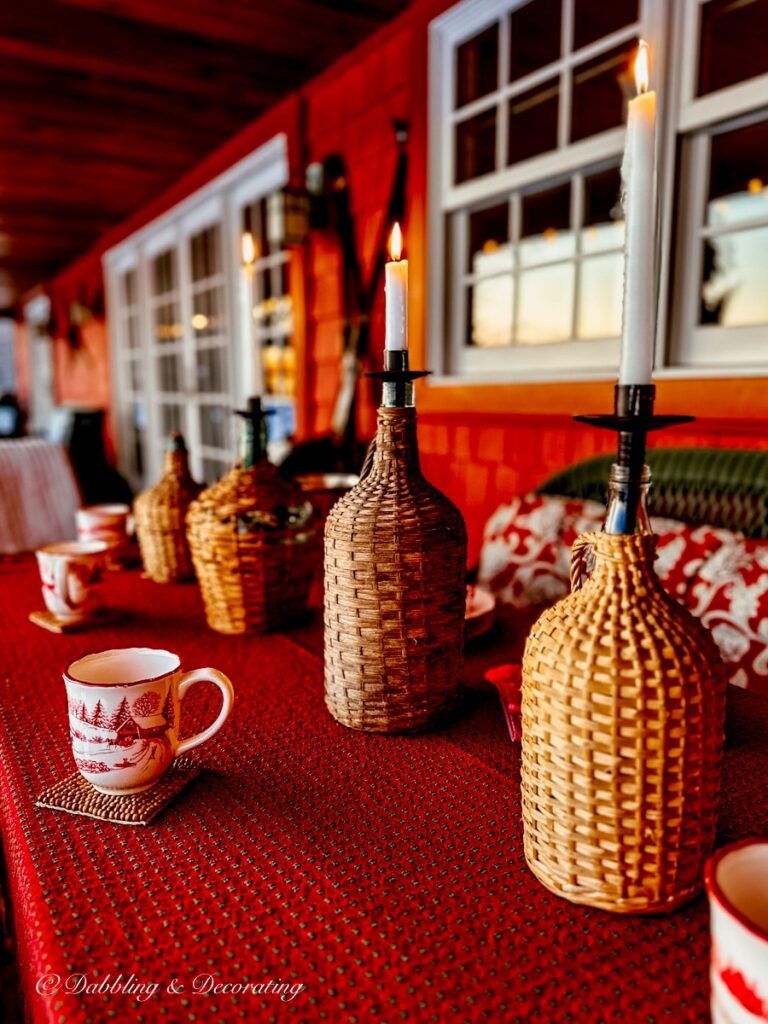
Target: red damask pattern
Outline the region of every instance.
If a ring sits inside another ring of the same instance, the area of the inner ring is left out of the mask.
[[[670,592],[710,628],[726,662],[732,666],[731,683],[768,694],[768,542],[747,540],[742,535],[708,526],[694,527],[672,520],[652,519],[658,538],[656,570]],[[521,610],[553,603],[569,592],[570,549],[578,534],[602,528],[604,509],[599,503],[539,495],[527,495],[500,506],[485,526],[478,578],[501,602]]]

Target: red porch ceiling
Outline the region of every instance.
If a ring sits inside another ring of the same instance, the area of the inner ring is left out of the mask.
[[[329,65],[409,5],[410,0],[366,0],[357,4],[334,0],[281,0],[277,4],[244,0],[29,0],[0,6],[0,310],[12,309],[26,289],[49,277],[88,248],[106,230],[140,208],[212,150],[277,101]]]

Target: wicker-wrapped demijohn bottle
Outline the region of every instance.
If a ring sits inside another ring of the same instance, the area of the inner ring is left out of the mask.
[[[154,582],[167,583],[194,579],[194,571],[186,533],[186,515],[191,502],[203,491],[203,486],[194,480],[189,469],[188,454],[183,436],[174,432],[167,441],[163,475],[155,485],[137,496],[134,502],[135,527],[145,572]]]
[[[672,910],[691,899],[702,887],[704,865],[714,841],[721,772],[726,677],[718,650],[706,627],[666,592],[653,567],[656,543],[644,506],[649,476],[642,457],[614,466],[604,533],[580,536],[573,547],[571,594],[543,613],[531,630],[524,651],[522,693],[522,788],[525,858],[537,878],[550,890],[573,901],[613,911],[649,913]],[[663,425],[649,413],[645,425]],[[615,430],[627,427],[617,416]],[[634,447],[644,453],[644,442]]]
[[[230,634],[263,632],[275,629],[302,615],[306,609],[314,565],[310,547],[316,540],[316,517],[313,507],[295,483],[282,477],[268,460],[266,420],[259,398],[250,398],[248,410],[241,413],[243,426],[240,461],[220,480],[211,486],[191,505],[187,518],[188,534],[194,564],[203,597],[208,624],[217,631]]]
[[[384,373],[384,393],[370,465],[358,484],[332,508],[326,523],[324,557],[325,587],[325,700],[334,719],[351,728],[388,733],[422,730],[435,723],[456,701],[462,674],[465,606],[466,530],[460,511],[422,476],[419,463],[412,379],[422,374],[407,371],[407,352],[399,354],[406,368]]]

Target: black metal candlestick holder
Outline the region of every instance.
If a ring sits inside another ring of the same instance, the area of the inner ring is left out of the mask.
[[[384,369],[380,371],[369,372],[365,376],[383,381],[381,406],[387,408],[402,408],[413,407],[415,403],[413,382],[428,375],[432,371],[418,370],[410,370],[409,365],[409,352],[405,350],[384,350]]]
[[[674,425],[693,421],[695,417],[683,415],[658,415],[654,414],[655,386],[651,384],[617,384],[615,388],[615,408],[613,414],[579,415],[573,419],[600,428],[612,430],[618,434],[617,465],[627,472],[625,533],[631,534],[635,531],[641,497],[648,433]]]

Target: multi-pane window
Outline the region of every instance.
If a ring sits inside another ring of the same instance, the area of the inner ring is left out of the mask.
[[[516,192],[503,202],[475,209],[468,216],[466,272],[463,276],[467,313],[466,342],[472,346],[495,347],[544,344],[573,339],[612,338],[620,333],[623,221],[618,203],[619,171],[615,165],[525,192]]]
[[[637,42],[638,0],[623,0],[608,4],[600,0],[530,0],[501,14],[498,20],[458,46],[455,53],[454,100],[452,115],[454,184],[460,184],[620,126],[629,89],[629,64]]]
[[[624,233],[620,179],[627,101],[635,94],[632,65],[639,37],[650,39],[653,83],[659,94],[658,152],[661,325],[657,364],[756,363],[768,357],[768,346],[758,347],[757,326],[768,324],[768,90],[768,0],[611,0],[491,0],[486,4],[458,4],[432,24],[431,59],[430,330],[433,360],[447,373],[492,374],[612,373],[617,364],[621,319]]]
[[[244,258],[249,291],[250,326],[252,333],[252,358],[258,363],[256,376],[266,406],[274,411],[268,422],[271,441],[284,440],[295,432],[296,352],[293,341],[294,311],[290,287],[290,257],[280,238],[280,226],[270,214],[270,196],[262,198],[245,206],[242,212],[242,236],[251,240]]]

